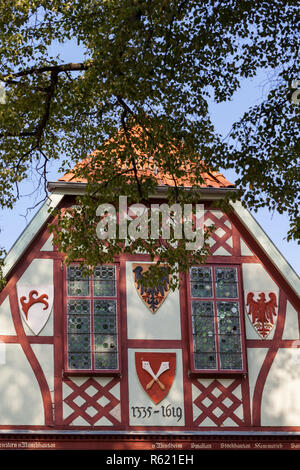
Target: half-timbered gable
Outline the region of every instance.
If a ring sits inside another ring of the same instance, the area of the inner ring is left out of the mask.
[[[231,212],[223,213],[215,204],[232,186],[221,174],[207,174],[206,183],[201,190],[201,201],[205,206],[205,222],[216,226],[210,240],[210,255],[204,265],[194,266],[181,276],[181,288],[171,292],[167,280],[156,288],[145,289],[139,281],[150,262],[146,255],[122,255],[113,264],[97,266],[89,277],[74,263],[68,266],[63,263],[63,255],[54,248],[48,229],[50,207],[61,207],[84,188],[84,183],[67,177],[50,184],[51,195],[13,246],[6,259],[5,272],[7,283],[0,295],[0,438],[19,444],[25,438],[62,448],[120,448],[126,444],[127,448],[151,448],[166,439],[175,447],[188,449],[203,445],[213,446],[224,440],[258,439],[275,442],[279,435],[295,441],[300,430],[300,361],[299,344],[300,280],[248,211],[239,202],[232,204]],[[158,190],[163,189],[166,182],[162,181]]]

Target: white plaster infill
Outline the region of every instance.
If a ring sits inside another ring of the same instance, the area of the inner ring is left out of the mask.
[[[4,261],[3,272],[4,277],[8,276],[8,275],[34,238],[39,231],[49,218],[49,210],[56,208],[64,196],[61,194],[52,194],[45,202],[24,230],[11,248],[6,257]]]

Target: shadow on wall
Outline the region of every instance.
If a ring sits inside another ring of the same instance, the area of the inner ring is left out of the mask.
[[[300,426],[300,348],[299,350],[300,343],[299,340],[295,342],[295,348],[283,348],[278,351],[269,372],[265,385],[262,398],[262,418],[261,422],[262,426]]]
[[[6,344],[5,359],[5,363],[0,364],[0,425],[44,425],[44,411],[40,389],[35,376],[21,347],[19,344]]]

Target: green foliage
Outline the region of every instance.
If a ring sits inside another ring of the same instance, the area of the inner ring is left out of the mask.
[[[234,168],[239,175],[237,186],[242,191],[231,197],[242,197],[243,202],[253,209],[264,206],[289,214],[291,222],[290,238],[299,239],[299,154],[298,125],[299,107],[290,101],[290,85],[298,70],[298,38],[295,19],[298,13],[298,2],[290,0],[264,1],[228,0],[222,1],[176,0],[39,0],[0,0],[0,81],[5,84],[6,101],[0,105],[0,207],[12,207],[18,195],[18,185],[35,168],[46,178],[48,162],[64,157],[64,171],[96,150],[91,159],[77,169],[78,176],[87,178],[89,183],[86,195],[78,204],[84,204],[85,232],[79,227],[77,236],[71,228],[76,226],[75,218],[68,222],[70,230],[60,234],[56,240],[67,252],[70,259],[83,254],[79,248],[85,239],[85,245],[93,247],[94,256],[105,261],[106,256],[92,237],[92,222],[96,203],[109,201],[118,194],[129,195],[134,202],[146,201],[157,184],[151,177],[145,177],[138,170],[142,164],[169,174],[174,183],[174,190],[169,192],[170,201],[184,198],[180,189],[180,179],[191,169],[189,176],[195,188],[201,184],[205,169]],[[244,78],[253,77],[262,68],[272,69],[275,75],[270,92],[262,103],[248,110],[234,126],[227,143],[214,131],[207,102],[212,98],[217,102],[230,100]],[[79,44],[85,49],[85,61],[78,61],[75,55],[73,63],[64,63],[58,55],[48,53],[50,46],[64,44],[67,40]],[[86,252],[90,263],[93,254]]]

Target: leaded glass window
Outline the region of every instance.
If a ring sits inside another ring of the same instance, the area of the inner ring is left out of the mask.
[[[216,297],[221,298],[237,298],[238,294],[237,287],[237,273],[236,268],[226,267],[222,268],[218,267],[219,268],[215,268],[215,279],[216,293]]]
[[[212,271],[210,267],[202,267],[204,268],[196,267],[192,267],[190,275],[191,281],[191,287],[192,297],[212,297]]]
[[[238,267],[214,267],[200,266],[190,268],[190,286],[192,325],[193,357],[193,369],[200,370],[236,371],[244,369],[243,358],[243,351],[240,312],[240,304],[238,284]]]
[[[207,369],[216,369],[216,340],[213,302],[201,301],[192,301],[192,311],[193,333],[194,358],[195,364],[195,368],[200,369],[204,368]]]
[[[92,275],[87,276],[78,265],[70,265],[67,269],[67,370],[91,371],[104,370],[118,370],[118,359],[117,290],[116,267],[112,265],[97,266]]]
[[[115,283],[115,266],[97,266],[94,271],[93,282],[94,296],[103,296],[114,297],[116,288]]]

